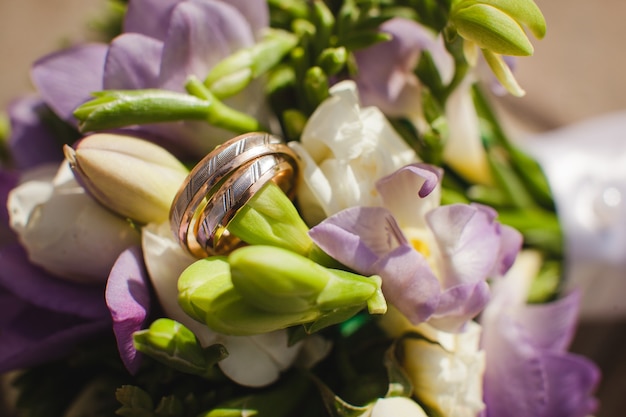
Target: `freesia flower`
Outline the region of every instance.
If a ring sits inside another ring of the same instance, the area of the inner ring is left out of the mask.
[[[311,229],[310,234],[317,245],[338,261],[364,275],[379,275],[383,278],[382,289],[386,299],[399,310],[414,324],[429,321],[431,325],[446,331],[459,331],[468,320],[476,316],[485,306],[489,298],[489,289],[486,278],[502,275],[510,267],[521,244],[521,235],[516,230],[495,221],[496,212],[486,206],[458,204],[439,207],[441,169],[425,164],[413,164],[405,167],[378,181],[377,187],[382,199],[382,207],[353,207],[340,212]]]
[[[541,257],[537,252],[523,251],[504,279],[494,284],[493,299],[482,315],[483,334],[482,345],[486,353],[486,367],[484,388],[487,407],[486,417],[509,416],[511,410],[516,410],[517,415],[533,417],[586,416],[595,411],[597,404],[592,394],[599,381],[599,372],[596,366],[586,358],[566,352],[574,331],[580,294],[575,292],[550,303],[529,305],[525,301],[531,281],[536,275],[540,267]]]
[[[310,117],[304,129],[300,142],[289,143],[302,159],[303,180],[299,188],[297,197],[301,214],[309,224],[315,224],[330,215],[352,206],[378,204],[380,198],[375,183],[378,179],[409,163],[417,161],[416,154],[393,129],[383,114],[376,107],[360,107],[355,83],[351,81],[344,81],[333,86],[330,91],[331,97],[324,101]]]
[[[274,382],[282,372],[294,363],[303,345],[299,343],[289,347],[286,330],[251,336],[225,336],[212,331],[202,323],[196,321],[185,313],[177,302],[178,297],[177,282],[182,271],[197,260],[185,252],[173,238],[168,223],[156,224],[152,223],[144,227],[142,243],[144,257],[149,275],[163,309],[168,317],[177,320],[193,331],[203,346],[219,343],[223,344],[229,353],[228,357],[218,363],[221,370],[233,381],[246,386],[263,386]]]
[[[392,36],[390,41],[379,43],[355,53],[359,71],[355,79],[363,105],[368,106],[377,106],[386,114],[392,116],[404,116],[418,123],[423,119],[421,102],[422,86],[414,72],[423,51],[429,52],[437,66],[443,82],[448,83],[452,78],[454,67],[452,58],[445,48],[442,39],[437,37],[435,33],[429,29],[412,20],[401,18],[393,18],[382,24],[379,30]]]
[[[60,166],[44,166],[24,177],[22,183],[9,192],[7,204],[10,217],[10,224],[26,251],[31,262],[43,268],[58,277],[79,282],[104,283],[112,266],[120,253],[128,247],[138,244],[139,235],[128,222],[112,213],[95,202],[75,180],[66,161]]]
[[[463,333],[449,333],[440,331],[425,323],[415,326],[396,310],[392,310],[380,320],[382,328],[391,336],[397,338],[405,335],[401,342],[400,361],[413,386],[414,396],[422,403],[442,416],[457,417],[476,417],[485,407],[483,400],[483,380],[485,365],[485,354],[479,347],[481,326],[471,320]]]
[[[139,0],[130,5],[125,16],[124,31],[108,45],[95,43],[75,46],[46,56],[36,62],[32,70],[33,81],[46,104],[66,122],[77,125],[73,113],[78,106],[91,98],[91,93],[105,89],[136,89],[159,88],[183,92],[186,79],[193,74],[202,80],[213,65],[239,49],[252,46],[268,25],[268,11],[266,1],[258,0],[230,2],[218,0],[179,0],[173,1]],[[228,136],[227,132],[209,128],[206,123],[186,122],[136,126],[131,129],[137,134],[164,145],[178,155],[189,154],[201,156]],[[238,95],[226,102],[247,114],[258,115],[265,111],[260,88],[252,84],[246,94]]]

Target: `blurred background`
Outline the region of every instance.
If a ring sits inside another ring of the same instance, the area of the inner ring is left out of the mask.
[[[568,196],[558,198],[561,210],[570,210],[581,194],[587,203],[594,198],[595,225],[582,224],[572,216],[576,241],[570,265],[571,285],[583,289],[584,299],[580,325],[571,350],[592,358],[603,370],[603,378],[598,393],[601,403],[599,417],[623,417],[626,404],[626,176],[626,56],[622,42],[626,37],[626,0],[536,0],[549,23],[546,39],[535,43],[535,56],[517,60],[516,75],[527,94],[524,98],[504,97],[498,99],[498,109],[511,137],[538,157],[550,177],[563,173],[561,181],[576,178]],[[105,0],[0,0],[0,107],[5,108],[14,97],[32,91],[28,68],[34,60],[67,44],[96,37],[93,25],[106,6]],[[581,183],[592,186],[596,193],[591,198],[578,192]],[[559,162],[576,160],[574,166]],[[607,192],[611,192],[612,200],[607,200]],[[576,159],[582,154],[589,158]]]

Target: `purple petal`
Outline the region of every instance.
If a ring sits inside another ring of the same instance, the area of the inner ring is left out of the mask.
[[[413,164],[404,167],[376,182],[376,187],[381,196],[384,206],[390,210],[400,225],[420,228],[425,226],[423,218],[430,211],[440,205],[440,193],[435,193],[431,195],[439,183],[443,175],[443,169],[427,164]]]
[[[392,39],[386,42],[377,44],[356,53],[357,62],[360,70],[357,81],[364,105],[374,105],[381,102],[394,102],[410,79],[415,77],[412,72],[423,49],[427,49],[433,42],[434,37],[427,29],[415,22],[408,19],[395,18],[386,22],[381,26],[381,30],[391,35]]]
[[[598,402],[592,395],[600,380],[600,374],[598,368],[589,360],[581,356],[570,354],[545,354],[544,359],[550,392],[548,404],[544,416],[549,417],[582,417],[589,416],[597,410]]]
[[[375,273],[382,277],[382,290],[385,298],[409,319],[415,325],[426,321],[433,313],[439,303],[440,291],[440,286],[439,282],[431,270],[426,259],[409,245],[404,245],[397,248],[379,260],[375,266]]]
[[[16,236],[12,229],[9,226],[9,215],[7,207],[8,194],[18,183],[19,176],[17,172],[5,170],[0,168],[0,244],[1,247],[11,242],[16,242]]]
[[[8,112],[11,130],[8,145],[13,161],[18,169],[25,169],[32,168],[41,164],[52,162],[60,162],[63,158],[62,148],[50,131],[49,127],[43,123],[41,116],[47,110],[46,105],[40,98],[31,96],[18,99],[12,102],[8,108]]]
[[[71,123],[76,124],[73,112],[78,106],[91,98],[91,93],[102,90],[102,81],[105,58],[108,47],[104,44],[86,44],[72,47],[46,56],[36,61],[32,68],[31,75],[34,83],[44,100],[61,119]]]
[[[502,315],[493,322],[483,324],[483,345],[486,355],[486,366],[484,380],[484,398],[487,408],[487,417],[509,417],[511,410],[515,410],[518,416],[543,416],[548,403],[548,381],[545,369],[537,351],[524,333],[523,329],[506,315]]]
[[[123,25],[124,32],[129,33],[139,33],[163,41],[166,37],[170,19],[173,8],[182,1],[180,0],[133,0],[129,2]]]
[[[106,58],[103,85],[103,89],[140,89],[155,88],[157,85],[163,42],[140,34],[132,33],[119,35],[111,43]]]
[[[148,285],[148,278],[140,247],[134,247],[126,250],[119,256],[110,273],[106,289],[106,301],[113,320],[113,328],[117,341],[119,352],[126,367],[132,375],[138,371],[140,363],[140,357],[133,343],[133,333],[144,328],[147,319],[150,303],[150,291]]]
[[[578,317],[578,313],[581,296],[580,292],[572,292],[566,296],[551,303],[526,305],[516,310],[515,318],[525,329],[534,342],[536,346],[542,349],[554,351],[564,351],[570,344],[574,334]]]
[[[233,7],[223,3],[208,1],[185,1],[176,6],[172,13],[168,35],[165,40],[160,77],[160,87],[176,91],[183,91],[185,83],[188,77],[193,75],[201,79],[205,78],[209,70],[218,62],[238,49],[250,46],[254,43],[254,38],[249,25],[240,13]]]
[[[259,38],[264,30],[269,27],[269,8],[266,0],[220,0],[221,2],[229,4],[234,7],[245,17],[257,39]]]
[[[78,316],[83,318],[100,320],[109,317],[104,301],[103,287],[90,285],[83,285],[63,280],[50,275],[46,272],[30,263],[24,250],[18,245],[11,245],[0,249],[0,285],[23,300],[42,308],[55,312]]]
[[[586,359],[566,352],[574,323],[579,295],[575,293],[555,302],[535,306],[511,305],[510,296],[511,286],[505,281],[500,281],[494,290],[494,298],[482,317],[483,332],[482,344],[486,354],[486,363],[484,391],[488,417],[505,417],[510,415],[510,410],[517,410],[519,416],[557,417],[564,416],[583,417],[593,412],[597,405],[592,396],[599,380],[598,368]]]
[[[441,295],[440,302],[433,316],[429,321],[430,324],[440,330],[452,333],[462,331],[466,323],[478,315],[486,306],[490,298],[490,292],[489,287],[486,282],[482,281],[474,284],[462,284],[445,290]]]
[[[454,204],[436,208],[427,214],[427,220],[435,238],[442,258],[442,273],[440,277],[444,289],[450,288],[463,283],[474,283],[485,280],[493,269],[500,250],[500,225],[493,220],[495,215],[481,206],[473,206],[462,204]]]
[[[67,356],[77,344],[95,335],[103,332],[110,327],[110,319],[87,320],[74,316],[50,311],[30,306],[26,308],[5,327],[0,328],[2,336],[2,343],[0,343],[0,373],[12,370],[33,366]],[[1,309],[4,313],[4,304]]]
[[[362,274],[368,275],[374,273],[373,264],[399,246],[406,244],[406,240],[390,212],[382,207],[353,207],[344,210],[328,218],[310,230],[309,234],[313,241],[324,251],[332,257]]]
[[[500,233],[501,237],[500,244],[500,248],[497,259],[494,266],[494,270],[489,275],[493,277],[503,276],[512,266],[523,244],[523,236],[519,231],[507,225],[500,225]]]

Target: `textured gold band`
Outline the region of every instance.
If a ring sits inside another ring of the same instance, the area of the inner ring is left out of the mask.
[[[233,236],[229,235],[226,229],[230,221],[243,206],[269,181],[275,181],[287,194],[291,193],[295,185],[298,167],[296,154],[278,137],[265,133],[249,133],[234,138],[219,146],[199,162],[192,170],[176,195],[170,211],[170,225],[174,234],[183,247],[196,257],[227,253],[241,243]]]

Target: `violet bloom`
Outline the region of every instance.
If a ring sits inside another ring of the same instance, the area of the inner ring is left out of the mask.
[[[489,298],[489,288],[485,279],[501,275],[510,267],[521,244],[521,235],[516,230],[495,221],[496,211],[485,206],[459,204],[439,206],[442,169],[426,164],[409,165],[378,181],[377,188],[381,196],[383,207],[355,207],[346,209],[328,218],[310,231],[311,237],[325,252],[347,266],[364,275],[380,275],[383,280],[382,289],[386,298],[415,325],[426,321],[443,331],[459,331],[467,321],[476,316],[485,306]]]
[[[597,404],[592,394],[599,380],[599,371],[592,362],[583,357],[566,352],[574,332],[580,298],[580,293],[572,293],[556,301],[544,304],[527,305],[525,301],[531,279],[536,275],[541,259],[536,252],[522,252],[515,264],[504,279],[494,284],[493,299],[481,317],[483,328],[482,344],[486,354],[486,364],[484,388],[487,417],[503,417],[511,415],[511,410],[515,410],[515,415],[523,417],[584,417],[594,412]]]
[[[230,1],[222,0],[135,0],[129,4],[124,23],[124,33],[117,37],[108,45],[95,43],[75,46],[46,56],[35,63],[32,70],[33,81],[46,104],[62,119],[74,125],[78,124],[72,113],[78,106],[92,98],[90,93],[106,89],[140,89],[157,88],[183,92],[186,79],[192,75],[202,79],[215,64],[239,49],[253,46],[269,23],[268,8],[265,0]],[[194,122],[180,122],[132,127],[136,134],[159,143],[178,155],[200,156],[228,137],[229,133],[208,128],[206,123]],[[256,115],[263,111],[262,91],[258,91],[258,97],[239,95],[226,102],[248,114]]]
[[[359,71],[356,80],[363,105],[368,106],[377,106],[385,113],[392,116],[406,116],[412,119],[421,118],[421,87],[420,82],[414,72],[422,52],[426,50],[430,53],[445,84],[452,79],[454,67],[452,58],[446,50],[442,40],[434,32],[414,21],[402,18],[394,18],[382,24],[380,30],[392,36],[391,40],[377,44],[355,53]]]

